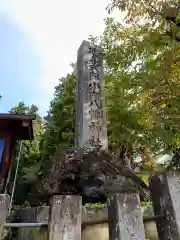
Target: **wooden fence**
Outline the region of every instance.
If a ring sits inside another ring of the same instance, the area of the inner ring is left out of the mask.
[[[48,235],[41,239],[56,240],[81,240],[81,234],[83,226],[89,222],[93,222],[92,219],[87,218],[87,217],[83,210],[81,196],[67,196],[57,195],[53,197],[49,208],[48,209],[49,215],[45,222],[40,221],[38,222],[29,221],[26,223],[7,223],[6,218],[8,213],[9,199],[8,195],[0,195],[0,239],[3,239],[3,232],[5,228],[12,227],[40,227],[40,226],[48,228],[47,234]],[[157,230],[159,235],[159,239],[162,240],[172,239],[176,240],[180,239],[180,177],[175,174],[163,174],[159,175],[156,175],[150,178],[150,186],[155,215],[154,218],[157,224]],[[107,206],[107,218],[100,219],[99,222],[103,222],[104,219],[108,221],[109,229],[109,240],[145,240],[144,226],[143,221],[147,221],[147,219],[143,219],[143,215],[141,209],[140,199],[137,193],[122,193],[108,197]],[[22,239],[26,240],[25,235]]]

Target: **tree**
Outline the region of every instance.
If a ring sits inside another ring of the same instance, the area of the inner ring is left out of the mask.
[[[66,149],[74,146],[75,122],[75,103],[76,81],[76,75],[74,71],[72,74],[69,74],[65,77],[59,80],[59,84],[55,89],[54,99],[51,101],[50,108],[49,112],[45,118],[45,122],[44,126],[45,130],[42,146],[42,159],[41,163],[42,167],[46,164],[53,155],[57,148],[62,148]]]
[[[121,11],[121,15],[125,15],[123,23],[119,23],[110,17],[106,19],[106,26],[104,32],[98,39],[104,50],[105,56],[105,66],[106,70],[111,76],[111,87],[112,91],[110,92],[112,99],[116,99],[114,102],[113,114],[111,109],[109,110],[115,121],[121,125],[122,114],[120,110],[123,102],[127,113],[126,130],[129,128],[130,134],[123,130],[120,134],[126,133],[126,139],[133,137],[131,142],[133,142],[133,148],[143,153],[147,148],[152,152],[158,153],[163,150],[172,152],[173,149],[179,146],[179,92],[180,88],[179,79],[179,51],[180,51],[178,38],[179,30],[179,3],[176,1],[167,1],[166,4],[162,1],[121,1],[113,0],[108,7],[110,14],[115,8]],[[114,123],[112,131],[114,134],[119,133]],[[133,125],[129,125],[129,116],[130,116]]]
[[[45,118],[45,122],[44,126],[45,132],[43,137],[41,167],[42,173],[45,165],[49,163],[57,148],[70,148],[74,147],[75,127],[75,104],[76,82],[76,73],[74,72],[59,80],[59,85],[55,88],[54,98],[51,103],[50,109],[47,116]],[[113,87],[115,78],[107,73],[105,77],[106,86],[105,84],[107,110],[108,126],[109,149],[116,154],[117,158],[120,156],[121,160],[121,164],[126,164],[129,159],[132,165],[134,161],[134,149],[132,143],[134,139],[135,133],[138,134],[142,129],[142,125],[138,121],[138,114],[134,111],[128,111],[129,104],[127,100],[123,99],[123,88],[119,88],[117,89]],[[116,105],[117,97],[117,93],[120,101],[118,103],[121,105]]]
[[[36,120],[34,124],[34,140],[30,142],[29,140],[23,142],[23,146],[18,170],[18,174],[15,195],[15,202],[19,204],[19,203],[23,203],[26,200],[28,192],[30,187],[32,187],[31,181],[34,181],[36,178],[36,173],[39,168],[39,164],[41,157],[41,141],[43,133],[43,123],[41,118],[38,113],[38,107],[35,105],[28,106],[23,102],[19,102],[19,104],[11,109],[9,112],[12,114],[32,115],[36,115]],[[13,162],[13,166],[11,175],[10,184],[10,190],[12,187],[12,182],[14,181],[14,177],[15,171],[17,164],[17,157],[19,150],[19,144],[17,144],[15,154],[15,158]]]
[[[152,0],[134,0],[136,1],[130,0],[125,1],[121,0],[111,0],[110,4],[107,7],[108,12],[111,13],[114,9],[118,9],[125,15],[124,19],[126,23],[138,23],[144,21],[149,21],[151,22],[151,26],[153,26],[153,24],[158,23],[158,26],[162,24],[164,28],[165,27],[174,27],[172,26],[179,27],[180,25],[179,16],[180,4],[178,0],[165,0],[167,1],[159,0],[158,1]],[[166,25],[164,25],[164,20],[166,23]]]

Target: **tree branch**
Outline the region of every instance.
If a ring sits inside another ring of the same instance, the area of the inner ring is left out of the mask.
[[[152,10],[154,14],[159,15],[165,19],[167,21],[169,21],[176,25],[178,27],[180,27],[180,22],[177,22],[177,18],[180,8],[180,0],[177,7],[175,16],[166,16],[161,12],[154,7],[151,3],[151,2],[148,1],[147,3]]]
[[[173,34],[173,32],[171,31],[167,31],[166,30],[165,35],[170,37],[171,39],[176,41],[179,42],[180,42],[180,38],[177,34]]]

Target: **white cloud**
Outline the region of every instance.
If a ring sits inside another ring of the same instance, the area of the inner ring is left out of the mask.
[[[70,63],[76,60],[77,49],[83,40],[88,38],[89,35],[98,35],[104,30],[104,23],[103,19],[108,15],[105,9],[110,0],[50,0],[6,0],[1,3],[0,10],[4,11],[12,20],[28,37],[36,45],[38,53],[43,60],[43,67],[39,81],[35,83],[37,86],[37,95],[38,93],[40,98],[38,105],[46,109],[47,111],[48,103],[52,98],[53,96],[54,87],[57,83],[59,78],[68,73],[70,69]]]

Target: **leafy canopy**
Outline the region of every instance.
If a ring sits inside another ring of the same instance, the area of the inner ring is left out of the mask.
[[[180,52],[178,35],[179,33],[179,3],[176,1],[167,1],[165,4],[164,1],[130,1],[113,0],[108,7],[109,13],[118,8],[120,14],[125,15],[123,24],[110,17],[106,19],[106,26],[104,32],[98,39],[104,49],[105,57],[106,71],[112,75],[113,80],[111,89],[115,89],[111,97],[116,100],[114,109],[120,109],[114,115],[116,118],[116,123],[120,123],[122,118],[120,111],[123,101],[126,102],[126,109],[129,113],[130,118],[135,118],[136,126],[130,128],[131,135],[126,135],[128,139],[132,134],[136,140],[141,146],[150,148],[154,151],[171,148],[179,145],[179,105],[180,98],[179,93],[180,89],[179,72],[179,52]]]

